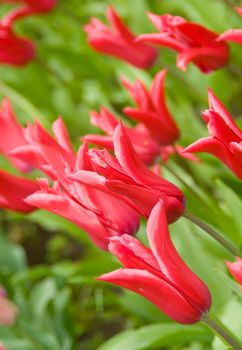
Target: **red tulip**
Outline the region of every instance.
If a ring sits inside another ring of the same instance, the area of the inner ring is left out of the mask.
[[[169,112],[165,102],[164,91],[164,82],[166,74],[166,70],[158,72],[155,77],[149,92],[141,81],[136,81],[133,86],[127,81],[123,79],[124,85],[131,95],[137,105],[137,108],[128,107],[124,109],[124,113],[130,117],[144,124],[154,139],[161,145],[169,145],[179,138],[179,130],[175,122]]]
[[[96,173],[81,170],[71,175],[71,178],[79,182],[88,186],[94,186],[104,192],[110,190],[117,193],[123,200],[127,199],[132,203],[134,208],[140,212],[144,217],[149,217],[151,210],[161,197],[164,202],[169,223],[176,221],[183,213],[185,209],[185,202],[183,193],[177,187],[166,180],[161,178],[146,167],[135,151],[121,122],[116,128],[113,137],[114,149],[116,158],[112,157],[107,151],[91,150],[88,152],[89,158]],[[101,174],[101,177],[97,173]]]
[[[8,173],[0,169],[0,208],[8,209],[19,212],[27,213],[32,211],[36,209],[33,205],[30,205],[24,202],[24,199],[28,196],[33,193],[38,189],[38,185],[33,181],[29,179],[22,178]]]
[[[28,128],[28,132],[29,148],[25,147],[16,150],[14,155],[26,160],[30,158],[33,159],[37,167],[44,172],[54,180],[54,187],[50,188],[48,184],[45,180],[40,181],[40,190],[26,198],[26,203],[49,211],[66,218],[80,227],[87,232],[96,245],[103,249],[107,249],[107,245],[111,236],[118,235],[125,233],[130,234],[134,234],[137,230],[139,226],[139,215],[125,203],[109,193],[103,193],[91,186],[86,186],[80,185],[69,178],[68,175],[76,169],[89,169],[91,166],[85,156],[87,150],[86,145],[82,146],[79,151],[77,157],[73,152],[67,132],[61,119],[59,119],[55,122],[53,127],[56,139],[49,135],[38,123]]]
[[[210,89],[208,97],[209,99],[209,110],[206,110],[203,114],[204,119],[207,124],[210,136],[206,138],[202,138],[186,148],[184,152],[203,152],[210,153],[221,160],[235,175],[242,179],[242,132],[236,125],[233,119],[223,105],[216,97]]]
[[[242,289],[242,259],[238,257],[235,259],[238,261],[231,263],[233,262],[226,261],[226,264],[228,269],[235,279],[241,286],[241,291]]]
[[[177,66],[181,69],[185,71],[188,64],[192,61],[204,74],[220,68],[227,64],[229,60],[229,49],[226,42],[217,42],[218,34],[196,23],[190,22],[181,17],[168,14],[160,16],[150,13],[149,16],[150,20],[160,33],[150,34],[145,34],[141,35],[137,38],[137,42],[149,42],[170,48],[170,49],[178,52],[179,54],[177,58]]]
[[[219,36],[218,41],[224,40],[227,41],[231,41],[239,44],[242,45],[242,29],[230,29]],[[242,16],[242,8],[236,8],[237,12]]]
[[[127,235],[120,237],[115,237],[110,240],[109,249],[121,262],[124,268],[105,274],[97,279],[108,282],[126,288],[143,296],[156,305],[160,310],[179,323],[188,324],[196,323],[203,318],[209,310],[211,305],[211,296],[207,287],[189,268],[184,262],[177,252],[170,238],[169,232],[167,228],[166,216],[164,206],[161,200],[153,209],[149,218],[147,226],[147,232],[151,250],[144,246],[136,239]]]
[[[140,123],[133,127],[124,127],[133,145],[136,152],[146,165],[154,164],[155,159],[160,155],[160,147],[158,144],[151,136],[144,124]],[[99,135],[95,134],[89,134],[82,137],[83,141],[89,142],[108,149],[113,151],[113,138],[112,138],[115,128],[119,122],[117,118],[108,110],[102,106],[100,113],[94,112],[91,113],[91,123],[99,128],[105,132],[108,136]]]
[[[3,26],[0,21],[0,63],[5,64],[17,66],[23,66],[27,64],[35,58],[36,54],[35,45],[30,41],[25,38],[17,36],[10,27]]]
[[[135,36],[123,22],[115,11],[113,7],[109,6],[107,12],[107,18],[111,24],[110,28],[104,25],[101,21],[96,18],[92,18],[89,24],[85,25],[85,30],[88,35],[88,40],[90,45],[99,52],[116,57],[129,63],[137,67],[144,69],[148,68],[152,66],[157,56],[157,51],[149,45],[135,42]]]

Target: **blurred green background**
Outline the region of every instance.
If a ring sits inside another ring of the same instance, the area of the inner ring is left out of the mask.
[[[180,72],[175,63],[175,53],[162,48],[157,63],[149,72],[139,70],[115,59],[97,54],[87,44],[83,26],[92,15],[104,20],[107,4],[111,3],[136,34],[154,30],[146,16],[147,10],[159,14],[169,13],[183,16],[189,20],[200,23],[218,32],[222,32],[230,28],[242,28],[242,20],[231,6],[240,5],[240,1],[206,0],[116,0],[112,1],[90,0],[59,0],[58,6],[51,14],[23,19],[16,27],[18,32],[33,39],[37,45],[39,57],[25,68],[0,67],[0,97],[7,96],[11,99],[17,114],[23,124],[38,118],[50,131],[51,123],[61,114],[68,128],[76,149],[80,143],[79,136],[99,131],[89,124],[89,111],[105,105],[121,117],[123,107],[133,103],[118,81],[121,74],[133,81],[138,78],[149,85],[155,73],[164,67],[168,68],[166,83],[167,103],[182,132],[181,144],[185,146],[208,133],[201,117],[201,111],[207,108],[207,88],[211,87],[235,118],[238,124],[242,125],[242,47],[231,43],[231,62],[228,67],[205,76],[195,66],[189,66],[187,73]],[[0,327],[0,339],[9,350],[124,350],[159,350],[164,349],[185,350],[226,350],[225,346],[203,325],[181,326],[171,321],[146,300],[132,293],[96,281],[95,277],[120,265],[109,253],[101,252],[91,244],[85,233],[64,219],[42,211],[25,216],[0,210],[0,282],[7,290],[10,298],[19,306],[19,316],[14,327]],[[189,165],[199,180],[199,184],[174,161],[169,164],[195,191],[202,199],[192,193],[167,170],[163,170],[164,176],[182,188],[187,196],[189,210],[213,225],[229,239],[241,247],[242,206],[240,182],[217,160],[208,155],[202,155],[203,163]],[[224,266],[224,259],[232,259],[223,249],[183,218],[170,227],[175,244],[186,262],[209,286],[213,295],[213,312],[236,334],[242,334],[242,312],[241,295],[237,286],[230,278]],[[16,172],[2,156],[0,162],[2,168]],[[145,222],[139,231],[139,237],[145,240]],[[0,5],[0,16],[9,10],[10,6]]]

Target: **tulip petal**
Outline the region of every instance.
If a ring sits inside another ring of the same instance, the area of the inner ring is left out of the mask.
[[[57,141],[59,145],[69,153],[74,156],[74,153],[69,135],[62,118],[60,117],[53,123],[52,128],[54,133]]]
[[[179,130],[176,125],[167,108],[165,102],[165,92],[164,85],[166,74],[166,70],[165,70],[158,72],[155,77],[151,88],[151,94],[154,105],[159,113],[159,116],[165,126],[165,127],[170,133],[173,137],[175,139],[179,138]],[[170,143],[172,143],[171,141],[170,139]]]
[[[148,42],[154,44],[160,45],[166,47],[175,51],[182,52],[180,51],[184,50],[184,44],[181,43],[176,39],[169,37],[168,34],[159,33],[155,33],[153,34],[144,34],[140,35],[136,38],[136,42]]]
[[[107,10],[107,17],[110,22],[112,26],[117,32],[121,34],[121,36],[127,40],[127,41],[131,41],[134,40],[135,37],[134,36],[128,28],[122,21],[115,11],[113,7],[113,6],[110,5]]]
[[[238,257],[235,259],[238,261],[231,263],[233,262],[225,261],[228,269],[233,276],[241,285],[242,288],[242,259]]]
[[[91,143],[96,145],[100,147],[105,147],[106,149],[113,150],[113,140],[111,136],[106,136],[94,134],[88,134],[84,136],[80,139],[84,142]]]
[[[241,137],[242,136],[242,132],[239,131],[237,126],[235,122],[232,117],[226,109],[224,105],[222,103],[215,95],[211,89],[208,89],[208,93],[209,109],[210,109],[215,112],[223,118],[226,123],[233,131],[236,135]]]
[[[147,223],[147,232],[150,245],[153,253],[159,265],[161,270],[169,280],[171,284],[175,285],[180,292],[193,306],[201,311],[209,310],[211,303],[211,296],[209,291],[205,284],[196,276],[184,262],[176,250],[170,238],[167,224],[166,213],[163,202],[161,199],[152,210]]]
[[[239,44],[242,45],[242,30],[240,29],[230,29],[219,36],[218,40],[221,41],[225,40],[226,41],[231,41]]]
[[[88,233],[93,242],[102,249],[106,249],[109,239],[109,235],[106,229],[100,222],[96,214],[88,210],[69,198],[60,193],[47,193],[39,191],[27,197],[25,201],[29,204],[33,205],[36,207],[46,210],[55,214],[63,217],[72,222]]]
[[[98,278],[98,280],[105,281],[126,288],[143,296],[153,303],[162,311],[170,317],[178,322],[186,324],[195,323],[201,319],[201,313],[191,306],[175,288],[166,282],[146,271],[135,269],[118,269],[118,270],[105,274]]]
[[[167,181],[162,179],[147,168],[137,155],[126,133],[122,124],[121,123],[116,127],[113,139],[114,139],[114,146],[115,154],[118,160],[122,167],[128,175],[132,177],[138,184],[145,185],[149,185],[149,187],[156,186],[156,188],[163,192],[164,194],[176,196],[180,196],[181,194],[180,190],[175,186]]]
[[[4,208],[15,211],[20,212],[27,213],[32,211],[36,209],[33,205],[25,203],[24,200],[26,197],[35,192],[38,188],[37,183],[31,180],[19,177],[8,173],[0,169],[0,208]]]
[[[198,66],[204,73],[207,73],[214,69],[219,68],[227,64],[228,60],[228,55],[225,55],[225,52],[220,47],[212,46],[205,46],[203,47],[198,47],[189,49],[180,53],[177,57],[177,65],[181,70],[186,71],[186,68],[189,63],[192,62]]]
[[[104,107],[101,107],[100,113],[94,112],[96,111],[91,112],[91,123],[99,128],[110,136],[112,136],[113,132],[115,128],[118,124],[118,120],[117,119],[109,110]]]

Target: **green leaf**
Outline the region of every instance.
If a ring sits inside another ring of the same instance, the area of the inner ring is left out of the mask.
[[[1,234],[0,235],[0,265],[2,270],[4,269],[8,272],[15,272],[24,269],[26,265],[26,258],[25,253],[22,247],[7,240],[8,239]]]
[[[142,327],[136,330],[128,330],[121,333],[109,340],[100,347],[99,346],[98,350],[121,350],[125,349],[134,350],[157,350],[163,347],[175,345],[177,346],[179,345],[186,344],[192,341],[197,340],[204,342],[210,342],[212,338],[211,333],[201,326],[197,325],[189,326],[185,326],[177,324],[155,324],[147,326]]]

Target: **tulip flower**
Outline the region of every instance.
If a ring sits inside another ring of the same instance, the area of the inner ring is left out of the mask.
[[[19,212],[27,213],[32,211],[36,209],[35,207],[24,202],[25,197],[35,192],[39,188],[35,181],[28,179],[22,178],[8,173],[0,169],[0,208],[8,209]]]
[[[229,30],[225,32],[219,36],[218,41],[224,40],[227,41],[231,41],[239,44],[242,45],[242,29],[229,29]],[[242,16],[242,8],[236,8],[237,12]]]
[[[242,131],[237,126],[232,117],[215,95],[209,90],[208,98],[209,100],[209,109],[203,113],[203,118],[207,124],[210,136],[206,138],[202,138],[186,148],[184,152],[203,152],[210,153],[221,160],[236,176],[242,179]]]
[[[169,112],[165,102],[164,91],[164,83],[166,74],[166,70],[162,70],[156,75],[153,81],[150,91],[148,91],[141,81],[137,81],[132,85],[123,78],[123,83],[126,88],[127,89],[137,105],[137,108],[130,107],[124,108],[124,113],[130,117],[144,124],[154,139],[162,146],[171,144],[179,138],[179,130],[175,122]]]
[[[139,43],[148,42],[166,47],[179,53],[177,57],[177,65],[181,70],[185,71],[190,62],[194,63],[203,73],[207,73],[225,66],[229,60],[229,48],[224,41],[218,42],[218,34],[196,23],[190,22],[181,17],[168,14],[160,16],[150,13],[149,18],[150,20],[160,33],[148,34],[144,34],[139,36],[136,41]]]
[[[93,188],[79,185],[68,178],[68,174],[76,169],[77,165],[82,168],[88,168],[89,166],[85,159],[86,145],[80,148],[77,157],[74,153],[68,133],[61,118],[58,118],[53,124],[53,130],[55,137],[53,137],[37,122],[33,125],[29,125],[24,132],[27,145],[22,146],[15,149],[11,152],[11,156],[31,164],[43,172],[54,181],[54,185],[52,189],[45,180],[39,180],[39,185],[35,192],[26,198],[25,202],[33,206],[44,209],[61,216],[69,220],[87,232],[96,245],[103,249],[106,249],[110,236],[126,233],[133,234],[138,230],[139,224],[139,215],[125,203],[109,193],[105,194]]]
[[[191,324],[200,321],[209,311],[211,304],[211,296],[208,288],[190,269],[178,254],[171,240],[167,226],[166,215],[163,202],[161,200],[153,209],[148,220],[147,229],[148,238],[151,250],[144,246],[136,239],[130,236],[126,235],[119,237],[115,237],[110,240],[109,249],[120,261],[124,268],[103,275],[97,280],[105,281],[126,288],[143,296],[152,302],[163,312],[175,321],[185,324]]]
[[[72,179],[88,186],[93,186],[105,192],[110,190],[119,194],[119,198],[127,202],[127,199],[132,203],[134,208],[144,216],[149,217],[151,210],[161,197],[164,202],[169,223],[176,221],[183,213],[185,209],[185,201],[183,193],[174,185],[168,181],[161,178],[146,167],[135,151],[121,122],[116,128],[113,137],[114,150],[116,158],[112,157],[107,151],[95,150],[89,150],[88,155],[93,168],[92,171],[88,171],[78,170],[71,175]]]
[[[227,261],[225,262],[228,269],[235,279],[241,286],[241,291],[242,289],[242,259],[238,257],[237,256],[237,261],[232,263],[232,262]]]
[[[0,63],[20,67],[25,65],[32,61],[36,55],[35,45],[29,40],[25,38],[16,35],[10,27],[4,27],[0,21]]]
[[[101,21],[96,18],[92,18],[89,24],[85,25],[85,30],[88,35],[88,43],[97,51],[112,56],[125,61],[139,68],[145,69],[152,66],[157,56],[157,51],[151,46],[141,43],[135,42],[135,36],[123,22],[116,12],[113,7],[109,6],[106,15],[110,23],[110,28],[104,25]]]
[[[103,193],[92,187],[79,185],[68,177],[68,174],[78,168],[89,168],[91,165],[86,160],[85,155],[88,146],[84,145],[79,149],[77,156],[73,152],[67,132],[61,119],[60,118],[54,123],[53,128],[56,138],[54,138],[50,135],[37,123],[27,129],[27,137],[29,142],[29,146],[20,148],[14,151],[15,156],[25,160],[34,159],[36,166],[54,180],[54,184],[53,189],[49,186],[45,179],[40,181],[40,189],[36,192],[25,199],[26,203],[44,209],[61,216],[69,220],[87,232],[96,245],[105,250],[109,241],[109,237],[125,233],[129,234],[133,234],[138,230],[139,224],[139,214],[118,198],[109,193]]]
[[[7,326],[12,326],[15,322],[17,317],[18,311],[18,310],[15,304],[9,300],[8,299],[6,295],[6,292],[4,288],[0,287],[0,325]],[[2,346],[0,342],[0,350],[1,350],[1,346]]]
[[[18,122],[14,113],[10,102],[8,99],[4,99],[0,108],[0,122],[1,126],[0,131],[0,153],[4,154],[13,164],[17,168],[22,171],[26,172],[32,169],[32,167],[30,164],[18,159],[11,157],[10,152],[16,148],[19,147],[25,146],[27,143],[25,139],[24,133],[24,129]]]
[[[131,140],[135,150],[140,157],[146,165],[150,165],[154,163],[155,159],[159,156],[161,149],[159,145],[151,136],[144,124],[139,123],[134,127],[125,127],[126,132]],[[119,121],[110,111],[103,107],[102,107],[99,114],[95,111],[91,113],[91,123],[99,128],[105,132],[108,136],[99,135],[95,134],[88,134],[81,138],[84,141],[95,144],[113,151],[113,134],[115,129],[119,122]]]

